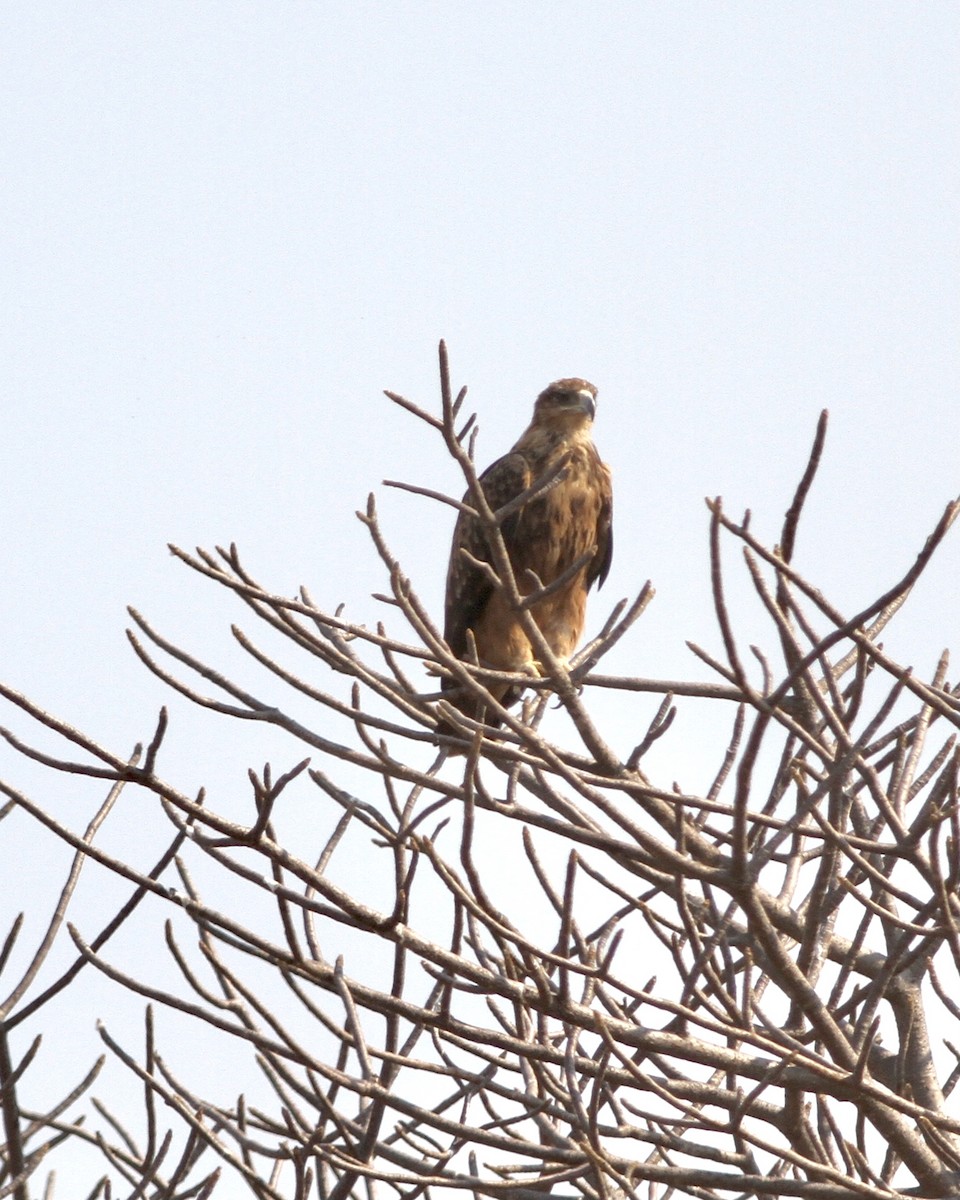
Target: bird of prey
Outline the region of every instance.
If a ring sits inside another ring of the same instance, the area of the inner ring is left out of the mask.
[[[503,518],[500,527],[519,592],[523,597],[556,583],[569,571],[555,589],[532,603],[529,611],[555,656],[568,660],[584,629],[587,592],[593,584],[603,585],[612,557],[612,496],[610,470],[601,460],[591,437],[598,389],[581,378],[565,378],[550,384],[536,399],[532,421],[510,452],[487,468],[479,478],[483,493],[492,511],[500,510],[533,486],[535,495]],[[461,511],[454,532],[446,585],[445,640],[456,657],[470,661],[470,631],[480,665],[496,670],[524,672],[537,671],[537,655],[508,596],[481,565],[494,563],[486,535],[478,516]],[[493,716],[483,717],[482,706],[456,680],[446,677],[442,684],[446,700],[470,716],[497,725]],[[492,683],[489,690],[505,706],[518,700],[522,689],[515,685]],[[554,471],[553,479],[537,494],[535,485]],[[439,721],[437,734],[454,732],[447,722]],[[463,502],[474,504],[468,490]]]

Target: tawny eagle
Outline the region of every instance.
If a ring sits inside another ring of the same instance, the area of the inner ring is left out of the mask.
[[[612,554],[612,496],[610,471],[601,459],[591,437],[598,389],[584,379],[568,378],[551,383],[537,398],[531,423],[509,453],[492,464],[479,478],[488,505],[496,512],[553,471],[562,459],[566,463],[547,488],[503,519],[501,530],[519,592],[526,597],[538,588],[531,571],[545,590],[587,554],[589,559],[554,591],[532,604],[530,613],[556,657],[565,660],[571,656],[584,629],[587,593],[594,582],[601,586],[609,571]],[[493,561],[484,528],[476,516],[462,511],[455,526],[446,585],[445,640],[456,657],[468,659],[470,630],[480,664],[498,671],[535,671],[537,655],[503,589],[495,586],[488,573],[460,551],[485,564]],[[445,699],[474,718],[483,716],[476,699],[452,678],[443,678]],[[516,702],[522,689],[514,685],[493,683],[490,693],[505,706]],[[437,733],[454,732],[441,720]],[[489,714],[483,718],[492,725],[497,723]],[[473,504],[468,490],[463,502]]]

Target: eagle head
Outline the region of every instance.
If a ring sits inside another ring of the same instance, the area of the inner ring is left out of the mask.
[[[565,378],[552,383],[541,392],[536,402],[534,412],[534,421],[576,426],[589,425],[595,417],[597,388],[587,381],[579,378]]]

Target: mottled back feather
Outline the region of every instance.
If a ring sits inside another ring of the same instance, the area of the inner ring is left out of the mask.
[[[487,562],[491,561],[491,555],[482,526],[476,517],[461,513],[457,520],[447,578],[444,637],[452,651],[462,658],[468,650],[467,633],[482,612],[494,589],[486,574],[460,553],[461,547],[475,558]],[[496,461],[481,474],[480,481],[487,502],[494,511],[504,506],[528,488],[532,482],[529,464],[522,453],[511,453]],[[501,528],[508,550],[514,541],[521,513],[517,512],[506,519]],[[473,504],[469,491],[463,497],[464,503]]]

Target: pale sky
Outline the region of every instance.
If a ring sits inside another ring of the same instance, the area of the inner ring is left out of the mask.
[[[229,625],[242,610],[173,561],[165,546],[238,542],[248,569],[272,590],[291,594],[304,582],[317,602],[369,622],[384,615],[369,596],[385,584],[355,511],[377,489],[386,532],[423,597],[439,615],[452,513],[380,486],[384,476],[460,492],[441,447],[381,396],[384,387],[436,406],[436,342],[447,338],[455,377],[480,415],[482,464],[506,450],[525,426],[537,391],[561,375],[586,376],[600,388],[596,441],[614,471],[616,552],[609,582],[592,607],[594,629],[614,601],[653,579],[658,599],[608,669],[656,677],[705,678],[684,640],[719,646],[709,603],[705,496],[721,494],[733,513],[751,507],[757,533],[774,540],[824,406],[832,413],[826,455],[798,544],[797,564],[848,613],[872,600],[906,569],[960,483],[960,8],[954,2],[734,3],[309,3],[299,0],[72,4],[7,0],[0,18],[0,357],[4,426],[0,454],[7,570],[0,594],[0,677],[118,750],[149,736],[165,692],[134,659],[123,634],[129,602],[187,647],[229,665]],[[886,642],[924,674],[960,633],[958,532]],[[204,782],[217,761],[185,706],[175,701],[168,772]],[[0,775],[34,780],[0,747]]]
[[[122,637],[126,602],[190,629],[189,580],[164,545],[238,541],[252,570],[281,591],[305,581],[319,600],[363,608],[380,579],[353,512],[386,474],[460,489],[439,448],[381,397],[385,386],[436,403],[436,341],[447,338],[455,375],[480,413],[484,462],[516,438],[542,385],[566,373],[589,377],[601,389],[596,438],[616,477],[617,552],[607,593],[630,594],[649,576],[658,588],[655,651],[636,641],[630,667],[647,674],[684,674],[683,638],[701,630],[706,494],[755,511],[758,528],[773,537],[824,406],[833,414],[826,463],[799,546],[803,566],[846,606],[871,598],[908,562],[957,484],[960,263],[960,14],[954,4],[444,4],[192,3],[64,5],[8,3],[0,32],[2,373],[6,418],[2,450],[8,571],[0,605],[4,677],[66,710],[78,703],[101,726],[136,729],[138,715],[114,690],[140,678]],[[389,493],[380,500],[397,548],[426,596],[439,605],[451,515]],[[958,623],[947,608],[941,638],[949,641]]]

